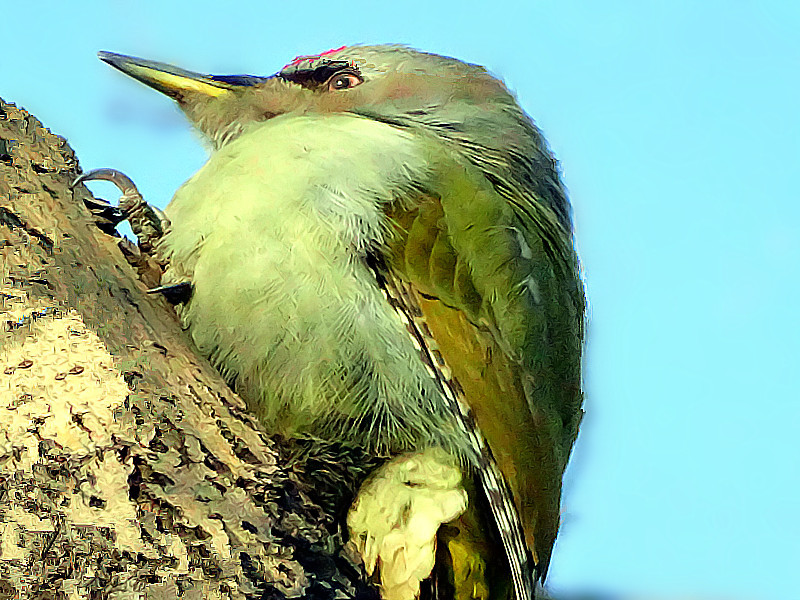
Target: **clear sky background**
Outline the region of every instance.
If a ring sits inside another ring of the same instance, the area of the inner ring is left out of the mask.
[[[271,74],[294,57],[352,43],[399,42],[484,65],[504,79],[547,136],[561,164],[574,207],[577,241],[588,287],[590,320],[585,377],[587,415],[566,480],[563,523],[548,582],[557,593],[603,592],[612,597],[791,600],[800,597],[800,413],[798,406],[800,262],[800,3],[795,0],[605,1],[384,2],[130,2],[106,1],[4,3],[0,12],[0,96],[28,109],[75,148],[84,169],[113,166],[131,176],[149,201],[163,207],[177,187],[204,163],[205,151],[169,99],[121,75],[94,57],[102,49],[170,62],[201,72]],[[113,188],[92,184],[98,194],[115,200]]]

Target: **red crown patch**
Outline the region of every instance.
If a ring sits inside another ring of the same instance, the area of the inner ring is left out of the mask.
[[[294,66],[304,61],[309,60],[314,60],[330,54],[338,52],[347,47],[342,45],[341,47],[333,49],[328,50],[324,52],[314,55],[303,55],[297,56],[289,63],[283,68]]]

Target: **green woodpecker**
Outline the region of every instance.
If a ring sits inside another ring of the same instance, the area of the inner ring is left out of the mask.
[[[208,162],[178,190],[165,212],[170,224],[156,248],[167,265],[164,283],[191,282],[191,296],[179,312],[195,343],[273,432],[343,442],[390,459],[365,481],[348,514],[349,535],[387,600],[413,600],[436,565],[439,594],[459,598],[532,598],[534,580],[544,578],[558,528],[562,476],[582,418],[581,359],[585,300],[572,239],[570,208],[554,161],[540,133],[503,84],[479,66],[394,45],[344,47],[317,55],[298,57],[273,76],[210,76],[131,57],[101,52],[102,60],[173,98],[214,149]]]

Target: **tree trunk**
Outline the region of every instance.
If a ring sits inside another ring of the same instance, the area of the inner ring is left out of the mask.
[[[165,299],[146,294],[147,286],[126,259],[132,245],[98,230],[82,200],[91,197],[85,187],[69,188],[80,169],[72,149],[27,112],[0,100],[0,355],[0,598],[347,598],[366,590],[359,582],[360,570],[342,547],[334,498],[344,489],[353,490],[352,465],[332,448],[310,456],[309,445],[278,443],[267,436],[212,367],[196,354]]]

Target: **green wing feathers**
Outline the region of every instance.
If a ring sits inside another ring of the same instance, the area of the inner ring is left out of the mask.
[[[439,171],[432,193],[424,193],[394,210],[391,216],[396,226],[389,260],[400,277],[417,292],[420,308],[445,361],[451,369],[498,464],[512,490],[540,576],[545,573],[558,527],[561,480],[581,417],[580,357],[583,331],[583,295],[570,235],[547,210],[532,204],[517,206],[499,196],[485,179],[470,168],[455,164]]]

